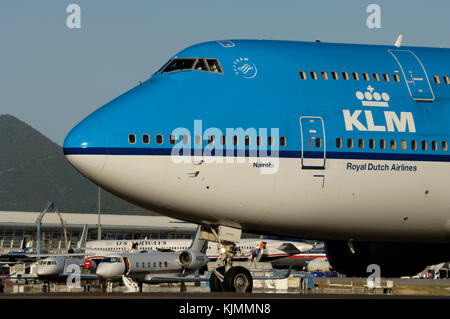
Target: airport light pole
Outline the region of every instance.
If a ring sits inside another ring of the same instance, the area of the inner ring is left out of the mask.
[[[101,240],[101,223],[100,219],[101,211],[101,189],[99,186],[98,191],[98,234],[97,239],[100,240]]]

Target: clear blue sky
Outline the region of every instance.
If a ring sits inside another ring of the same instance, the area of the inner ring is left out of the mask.
[[[0,0],[0,114],[11,114],[30,124],[54,141],[61,145],[67,132],[84,117],[97,108],[146,79],[174,54],[185,47],[198,42],[220,39],[239,38],[255,38],[310,41],[317,39],[330,42],[393,44],[398,34],[404,34],[404,45],[417,45],[441,47],[450,47],[450,18],[450,0],[370,0],[295,0],[288,1],[260,0],[177,0],[39,0]],[[81,29],[69,29],[66,25],[66,6],[76,2],[81,8]],[[371,2],[381,6],[381,29],[369,29],[366,25],[366,8]]]

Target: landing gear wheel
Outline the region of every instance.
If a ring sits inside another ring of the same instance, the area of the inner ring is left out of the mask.
[[[213,271],[210,276],[209,282],[210,286],[210,291],[213,292],[219,292],[224,291],[223,283],[220,280]],[[225,272],[225,267],[222,266],[217,268],[216,271],[223,275]]]
[[[253,282],[252,277],[250,273],[246,268],[239,266],[233,267],[225,274],[223,285],[225,291],[236,292],[252,292]]]

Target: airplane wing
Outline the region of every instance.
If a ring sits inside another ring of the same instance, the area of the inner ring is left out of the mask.
[[[209,274],[208,276],[198,277],[193,276],[181,277],[175,277],[177,276],[169,277],[152,277],[151,280],[146,280],[146,282],[155,283],[170,283],[191,282],[196,282],[209,281]]]
[[[9,276],[4,279],[41,279],[38,276],[34,275],[21,275],[19,276]]]
[[[100,276],[99,276],[95,274],[81,274],[83,273],[79,274],[81,280],[97,280],[101,279]],[[58,275],[60,276],[58,277],[62,277],[64,278],[68,277],[72,275],[73,276],[78,276],[73,274],[75,273],[63,273]]]
[[[85,253],[72,253],[74,254],[69,253],[65,253],[63,254],[26,254],[24,255],[28,258],[35,258],[54,257],[83,257],[89,255]]]

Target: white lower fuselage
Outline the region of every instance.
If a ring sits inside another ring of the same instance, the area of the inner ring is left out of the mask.
[[[448,191],[450,184],[447,172],[449,164],[445,162],[424,162],[377,160],[327,159],[325,169],[301,169],[300,158],[239,158],[245,163],[238,163],[236,157],[224,158],[222,164],[219,157],[190,160],[185,163],[175,163],[170,156],[110,155],[68,155],[67,159],[85,175],[103,188],[123,198],[141,206],[174,218],[202,224],[219,224],[242,228],[244,231],[302,238],[389,241],[449,242],[450,228]],[[275,174],[264,174],[260,168],[254,167],[254,163],[273,163]],[[416,170],[392,170],[394,164],[416,167]],[[98,165],[89,166],[88,156],[94,162],[104,162],[103,168],[98,172]],[[374,166],[388,167],[388,170],[368,170],[369,162]],[[361,168],[367,168],[363,170],[350,169],[349,163]],[[215,163],[208,163],[211,158]],[[231,160],[235,163],[226,163]]]

